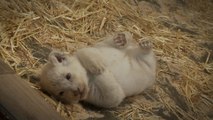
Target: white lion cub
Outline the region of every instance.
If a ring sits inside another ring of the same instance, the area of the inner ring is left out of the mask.
[[[71,55],[56,51],[50,53],[48,62],[41,71],[40,76],[40,84],[42,88],[63,102],[68,103],[78,102],[82,100],[101,107],[107,107],[105,108],[115,107],[119,105],[125,97],[135,95],[140,93],[146,88],[150,86],[154,83],[155,79],[156,69],[156,61],[155,56],[152,50],[151,43],[145,38],[139,42],[139,45],[134,41],[132,35],[128,32],[118,32],[120,33],[115,33],[102,39],[102,41],[91,47],[84,48],[77,51],[72,55]]]

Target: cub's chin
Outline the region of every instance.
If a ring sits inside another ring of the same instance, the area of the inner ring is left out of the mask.
[[[55,97],[57,101],[59,101],[64,104],[74,104],[79,102],[80,100],[80,98],[65,98],[59,97]]]
[[[63,99],[59,100],[61,103],[69,105],[71,104],[75,104],[79,102],[81,100],[61,100]]]

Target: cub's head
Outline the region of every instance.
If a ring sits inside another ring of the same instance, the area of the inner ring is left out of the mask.
[[[49,54],[49,57],[48,62],[43,68],[39,76],[41,88],[50,94],[54,96],[59,100],[65,103],[72,103],[77,102],[86,98],[88,91],[88,80],[86,71],[82,66],[76,57],[71,56],[68,54],[63,53],[63,52],[54,51]]]

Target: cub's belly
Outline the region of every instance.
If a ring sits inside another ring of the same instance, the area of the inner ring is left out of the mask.
[[[129,96],[141,93],[142,91],[151,85],[154,81],[152,74],[150,74],[148,70],[142,66],[137,63],[137,61],[133,60],[124,59],[119,63],[115,65],[108,66],[107,68],[111,71],[115,78],[121,86],[123,89],[126,96]]]
[[[134,58],[132,58],[123,52],[116,49],[110,48],[102,48],[100,49],[102,57],[105,63],[106,63],[107,69],[111,71],[117,81],[121,86],[126,96],[129,96],[141,93],[144,89],[152,84],[154,80],[152,78],[148,68],[147,67],[142,61],[140,61],[140,65],[136,59]]]

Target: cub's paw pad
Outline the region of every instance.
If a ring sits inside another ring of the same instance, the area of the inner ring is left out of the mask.
[[[127,41],[126,37],[124,33],[117,33],[113,39],[115,46],[120,48],[124,47],[127,43]]]
[[[146,39],[147,38],[144,39],[143,37],[141,40],[140,38],[139,44],[141,48],[146,49],[151,49],[152,47],[153,46],[151,41]]]

